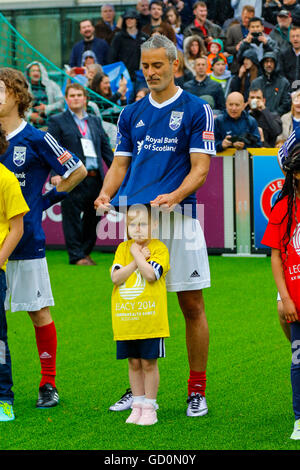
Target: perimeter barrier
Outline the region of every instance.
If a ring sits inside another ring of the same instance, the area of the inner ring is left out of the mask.
[[[284,176],[277,161],[277,148],[249,148],[245,150],[237,151],[230,149],[211,158],[210,170],[204,186],[197,191],[197,202],[202,210],[200,219],[204,232],[209,254],[221,254],[227,256],[264,256],[270,253],[269,249],[261,244],[262,239],[267,223],[271,208],[284,182]],[[102,251],[114,251],[116,247],[121,241],[124,228],[123,213],[112,213],[102,218],[98,226],[96,247]],[[64,239],[61,221],[60,204],[56,204],[44,212],[43,225],[46,235],[47,248],[64,248]],[[46,191],[51,187],[46,182]]]

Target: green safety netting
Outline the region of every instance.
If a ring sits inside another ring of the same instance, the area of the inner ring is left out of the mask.
[[[68,81],[78,81],[86,87],[89,96],[87,112],[101,116],[104,127],[110,138],[113,147],[115,143],[116,131],[116,122],[119,114],[122,108],[99,95],[89,88],[83,80],[84,77],[72,78],[63,70],[58,67],[49,60],[27,41],[12,25],[1,12],[0,15],[0,67],[11,67],[17,69],[26,75],[26,67],[33,62],[37,61],[43,66],[51,80],[55,81],[63,92]],[[47,128],[47,120],[49,116],[43,116],[45,121],[35,124],[31,122],[35,127]],[[30,121],[30,112],[26,118]],[[63,104],[63,111],[65,108],[65,104]]]

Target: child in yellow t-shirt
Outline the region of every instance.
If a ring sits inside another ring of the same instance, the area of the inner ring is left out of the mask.
[[[14,395],[12,389],[13,382],[12,381],[11,358],[7,338],[7,326],[5,309],[4,305],[6,292],[6,283],[5,272],[7,260],[19,242],[23,234],[23,217],[29,210],[22,194],[19,182],[13,173],[0,163],[0,421],[9,421],[14,419],[13,406]],[[0,125],[0,156],[4,153],[8,146],[4,132]]]
[[[159,240],[151,238],[154,226],[149,212],[144,205],[135,205],[130,207],[127,213],[127,230],[128,240],[123,242],[118,246],[111,271],[111,276],[114,286],[112,297],[112,321],[114,338],[117,342],[117,359],[123,359],[128,358],[130,383],[133,396],[132,411],[126,422],[142,425],[151,425],[157,423],[157,412],[158,406],[156,402],[159,380],[159,371],[157,361],[158,357],[165,357],[164,346],[164,338],[169,336],[169,328],[167,312],[167,297],[165,281],[165,277],[169,269],[169,255],[167,247]]]

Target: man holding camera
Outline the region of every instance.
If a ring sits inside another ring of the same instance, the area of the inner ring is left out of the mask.
[[[279,113],[271,112],[266,105],[266,99],[261,88],[255,88],[251,87],[249,94],[248,104],[246,110],[256,119],[261,136],[263,146],[271,148],[275,147],[276,141],[277,136],[281,133],[282,129],[282,124],[281,119]]]
[[[248,147],[261,147],[262,144],[260,135],[256,120],[244,110],[245,106],[243,95],[238,92],[233,92],[228,95],[226,102],[226,111],[215,118],[215,140],[217,152],[221,152],[226,149],[232,147],[237,150],[241,150]]]
[[[264,34],[264,30],[263,19],[256,17],[254,17],[249,20],[249,24],[248,29],[249,30],[248,34],[241,44],[237,56],[238,60],[242,57],[244,52],[249,48],[251,48],[255,51],[259,61],[262,59],[263,55],[267,52],[273,52],[278,53],[278,47],[276,42],[268,36]]]

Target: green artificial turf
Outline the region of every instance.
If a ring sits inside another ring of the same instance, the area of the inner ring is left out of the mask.
[[[210,257],[212,287],[204,291],[210,334],[210,348],[207,372],[207,389],[208,415],[198,418],[187,418],[185,414],[188,371],[183,318],[178,306],[176,294],[168,294],[169,316],[171,336],[166,342],[166,358],[159,361],[161,379],[158,397],[158,423],[150,428],[125,424],[129,412],[109,412],[108,407],[123,394],[128,386],[126,361],[116,361],[115,346],[112,337],[110,311],[110,297],[112,286],[109,275],[113,254],[96,252],[92,255],[99,265],[89,267],[68,265],[66,252],[62,251],[48,251],[47,257],[56,306],[51,309],[58,333],[57,384],[61,399],[59,406],[49,410],[35,409],[40,377],[40,369],[33,328],[27,313],[8,313],[9,339],[13,363],[16,421],[0,424],[0,450],[186,450],[213,450],[300,449],[300,442],[289,440],[294,421],[292,409],[290,378],[290,346],[280,328],[276,311],[276,291],[270,268],[270,258],[252,258]]]

